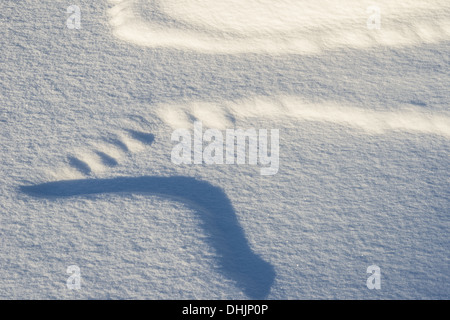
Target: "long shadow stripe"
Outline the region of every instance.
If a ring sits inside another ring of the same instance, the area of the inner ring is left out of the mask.
[[[243,230],[238,221],[233,207],[229,199],[222,189],[207,182],[188,177],[179,176],[169,177],[162,177],[144,176],[142,177],[124,177],[108,179],[92,179],[59,181],[29,186],[22,186],[21,191],[32,196],[49,198],[54,197],[69,197],[82,195],[116,193],[124,192],[129,193],[141,193],[160,194],[180,199],[184,202],[199,207],[204,210],[196,210],[200,216],[203,227],[208,235],[207,240],[217,253],[221,269],[224,274],[234,280],[244,293],[253,299],[262,299],[267,296],[275,278],[274,267],[252,251],[246,238]]]

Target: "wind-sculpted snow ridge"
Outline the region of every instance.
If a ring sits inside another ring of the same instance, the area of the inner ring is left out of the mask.
[[[109,170],[110,168],[115,167],[120,163],[122,158],[143,150],[153,143],[155,136],[151,133],[146,132],[140,128],[136,129],[123,129],[110,132],[96,141],[86,143],[84,147],[69,151],[66,165],[47,170],[49,175],[54,179],[61,180],[72,179],[95,175]]]
[[[193,50],[204,53],[229,53],[312,54],[328,49],[343,48],[367,48],[377,46],[401,47],[429,43],[436,43],[450,39],[450,2],[446,0],[402,0],[398,1],[380,0],[375,2],[368,0],[348,0],[344,2],[331,0],[273,0],[225,0],[221,1],[205,0],[108,0],[114,5],[108,12],[114,35],[123,40],[144,46],[174,48],[182,50]],[[368,28],[368,21],[378,9],[380,14],[380,28]]]
[[[208,241],[217,252],[222,272],[232,278],[251,299],[261,299],[267,296],[273,283],[275,276],[274,268],[251,250],[243,230],[238,221],[233,207],[230,200],[221,188],[212,185],[208,182],[189,177],[176,176],[170,177],[145,176],[141,177],[124,177],[109,179],[93,179],[58,181],[29,186],[24,186],[20,189],[27,194],[38,197],[45,197],[49,198],[81,196],[93,194],[122,193],[144,193],[161,195],[180,200],[195,207],[199,213],[205,232],[209,234]]]
[[[246,99],[238,101],[225,101],[221,103],[190,102],[159,106],[158,116],[167,124],[173,128],[192,128],[192,120],[202,121],[207,127],[222,129],[234,127],[232,121],[255,117],[269,119],[282,119],[300,121],[311,121],[334,124],[360,129],[366,134],[382,134],[395,131],[438,135],[450,139],[450,117],[445,114],[427,111],[413,106],[409,108],[387,111],[374,110],[352,106],[343,106],[336,103],[326,103],[316,104],[305,102],[302,98],[294,96],[283,96],[279,97],[259,97]]]

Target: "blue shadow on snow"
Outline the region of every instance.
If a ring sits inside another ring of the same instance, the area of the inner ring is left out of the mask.
[[[29,195],[39,197],[68,197],[81,195],[115,193],[121,192],[130,193],[148,193],[169,196],[200,209],[196,210],[200,216],[204,228],[208,236],[208,240],[217,253],[222,273],[234,280],[244,293],[252,299],[262,299],[267,296],[275,278],[274,267],[252,251],[246,238],[243,230],[238,221],[233,207],[229,199],[222,189],[207,182],[188,177],[179,176],[167,177],[144,176],[142,177],[123,177],[108,179],[91,179],[60,181],[52,182],[29,186],[22,186],[20,190]]]

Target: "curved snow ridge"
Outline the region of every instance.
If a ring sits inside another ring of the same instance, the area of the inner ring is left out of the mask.
[[[402,0],[398,1],[380,0],[376,2],[364,0],[348,0],[344,2],[329,0],[318,0],[313,2],[306,0],[225,0],[221,1],[203,0],[108,0],[115,5],[108,12],[114,35],[120,39],[139,45],[151,47],[165,47],[209,53],[220,53],[235,54],[239,53],[304,54],[316,53],[325,50],[345,47],[352,48],[366,48],[378,46],[398,47],[445,41],[450,39],[450,3],[446,0]],[[369,28],[368,21],[375,23],[379,22],[380,29]]]
[[[182,128],[191,128],[194,121],[200,121],[207,127],[219,129],[234,128],[233,120],[244,120],[248,118],[257,118],[274,119],[290,121],[310,121],[335,124],[359,129],[368,134],[382,134],[395,131],[438,135],[450,139],[450,117],[446,114],[431,112],[427,112],[416,107],[412,107],[393,111],[382,111],[370,109],[365,109],[353,106],[343,106],[333,102],[316,104],[305,102],[302,98],[295,96],[282,96],[274,98],[258,97],[237,101],[226,101],[221,103],[199,102],[189,102],[173,104],[159,105],[157,115],[168,125],[175,129]]]

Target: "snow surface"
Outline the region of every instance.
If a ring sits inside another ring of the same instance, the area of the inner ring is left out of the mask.
[[[0,174],[0,299],[449,299],[450,123],[449,95],[450,75],[450,2],[442,0],[359,1],[253,0],[209,0],[21,1],[3,0],[0,5],[0,145],[1,149]],[[258,165],[174,165],[170,160],[173,129],[192,128],[194,120],[202,121],[205,128],[280,129],[280,171],[274,176],[261,176]],[[82,288],[77,291],[68,290],[66,268],[73,264],[81,268]],[[366,286],[369,265],[381,267],[381,290],[369,290]],[[77,4],[81,10],[81,29],[67,29],[68,7]],[[381,30],[368,30],[369,5],[381,8]]]

